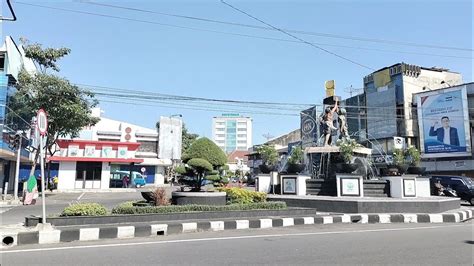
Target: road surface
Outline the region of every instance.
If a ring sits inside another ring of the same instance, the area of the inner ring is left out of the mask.
[[[251,265],[260,264],[283,265],[437,265],[473,265],[473,222],[457,224],[389,224],[315,225],[286,228],[276,228],[261,230],[248,230],[213,232],[208,232],[137,239],[100,241],[87,243],[81,242],[67,244],[18,247],[0,252],[2,266],[17,265],[165,265]]]

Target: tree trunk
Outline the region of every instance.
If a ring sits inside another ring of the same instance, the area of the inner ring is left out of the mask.
[[[196,187],[196,192],[197,192],[201,191],[202,175],[203,174],[198,174],[198,177]]]

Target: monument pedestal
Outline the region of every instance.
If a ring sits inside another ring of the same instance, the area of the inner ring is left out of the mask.
[[[423,195],[426,195],[426,187],[425,189],[426,184],[425,180],[421,180],[417,182],[418,175],[404,175],[400,176],[387,176],[381,177],[385,180],[390,180],[390,196],[394,198],[415,198],[419,196],[417,192],[419,192]],[[417,183],[422,187],[417,189]],[[429,180],[428,182],[428,192],[429,190]]]

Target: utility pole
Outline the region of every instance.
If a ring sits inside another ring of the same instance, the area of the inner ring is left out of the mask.
[[[14,193],[14,199],[17,200],[18,200],[18,196],[19,180],[20,162],[21,151],[22,143],[22,135],[17,133],[16,135],[16,139],[17,137],[18,139],[17,145],[18,143],[17,150],[16,167],[15,174]]]

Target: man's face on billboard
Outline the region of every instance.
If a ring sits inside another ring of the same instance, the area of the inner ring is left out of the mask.
[[[447,117],[443,118],[442,119],[441,121],[443,126],[444,127],[446,128],[449,127],[449,118],[445,118]]]

